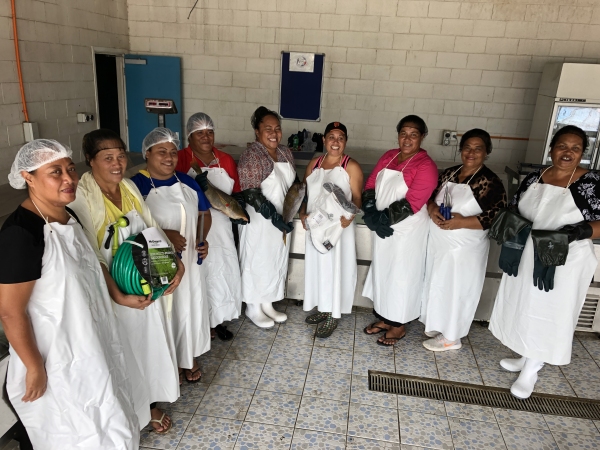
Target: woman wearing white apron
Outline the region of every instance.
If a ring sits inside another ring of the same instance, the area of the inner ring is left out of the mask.
[[[565,126],[555,134],[550,144],[552,164],[550,168],[531,173],[523,181],[510,205],[523,217],[532,222],[532,230],[560,230],[567,234],[569,243],[566,264],[555,267],[552,290],[546,292],[532,283],[533,275],[538,266],[534,256],[534,247],[531,237],[527,238],[518,266],[518,271],[515,277],[504,274],[500,285],[490,323],[490,330],[501,342],[522,357],[517,359],[506,359],[501,361],[501,366],[507,370],[522,372],[511,388],[513,395],[522,398],[529,398],[537,380],[537,373],[545,363],[556,365],[565,365],[570,363],[574,330],[585,300],[585,296],[597,264],[591,239],[600,237],[600,176],[578,166],[589,142],[584,131],[575,126]],[[507,255],[503,247],[500,259],[501,267]]]
[[[305,271],[305,292],[303,305],[304,311],[310,311],[316,306],[319,312],[311,315],[305,319],[307,323],[318,324],[315,337],[326,338],[333,333],[342,314],[351,314],[357,278],[357,274],[354,220],[340,216],[339,225],[343,230],[337,244],[326,253],[319,252],[313,244],[310,231],[306,232]],[[346,198],[360,208],[363,182],[363,173],[358,163],[344,154],[347,138],[347,128],[339,122],[333,122],[327,125],[323,139],[326,155],[315,158],[308,165],[305,175],[305,181],[307,185],[308,203],[303,203],[300,210],[300,218],[305,229],[307,216],[313,211],[320,198],[329,193],[323,188],[323,183],[330,182],[342,189]]]
[[[7,390],[10,400],[26,429],[34,448],[49,450],[93,449],[98,450],[137,450],[139,443],[139,424],[134,410],[130,379],[126,369],[124,349],[118,334],[116,322],[100,265],[75,216],[64,207],[74,200],[78,178],[70,151],[57,142],[50,140],[35,140],[22,147],[13,164],[8,180],[15,189],[29,189],[29,196],[7,219],[0,232],[0,243],[3,254],[0,273],[0,315],[10,346],[10,359],[7,376]]]
[[[109,130],[99,129],[86,134],[83,140],[83,149],[87,164],[91,166],[91,171],[83,174],[77,189],[77,198],[70,206],[80,219],[88,238],[100,261],[123,338],[128,340],[133,353],[126,358],[129,373],[138,372],[142,382],[135,383],[134,403],[141,427],[149,423],[147,410],[150,405],[151,426],[158,433],[167,433],[171,426],[171,420],[156,407],[156,401],[173,402],[179,397],[179,387],[176,356],[171,329],[165,321],[165,314],[162,301],[151,301],[151,297],[126,295],[120,291],[109,272],[113,256],[110,244],[116,232],[120,244],[129,236],[150,227],[160,228],[154,220],[139,191],[133,182],[123,178],[127,164],[125,145],[117,134]],[[178,272],[164,296],[171,294],[179,284],[184,272],[183,264],[178,260]],[[130,224],[122,228],[115,226],[116,221],[125,216]]]
[[[282,215],[284,199],[296,176],[293,157],[289,148],[279,145],[282,135],[279,115],[261,105],[254,113],[251,120],[257,140],[241,154],[238,169],[241,187],[247,204],[246,210],[250,218],[250,224],[240,227],[240,246],[239,250],[242,285],[242,299],[247,304],[246,315],[256,325],[263,328],[273,327],[275,322],[281,323],[287,321],[287,316],[273,308],[272,303],[283,299],[288,266],[290,238],[283,242],[283,232],[290,233],[293,229],[292,225],[284,223]]]
[[[166,322],[171,325],[174,339],[181,382],[184,379],[191,384],[201,380],[201,371],[195,358],[210,350],[210,338],[208,316],[208,303],[204,278],[197,262],[199,256],[206,260],[208,253],[208,246],[204,238],[211,226],[210,204],[197,184],[191,177],[175,171],[179,141],[175,133],[165,128],[156,128],[145,137],[142,146],[142,153],[147,162],[147,168],[134,176],[132,180],[140,191],[154,218],[173,244],[187,270],[178,288],[173,294],[172,313],[167,313]],[[206,213],[204,235],[199,237],[198,216]],[[169,304],[163,304],[163,308],[167,309]]]
[[[365,334],[386,333],[376,341],[380,345],[389,346],[394,345],[405,336],[404,324],[420,316],[420,300],[424,276],[428,218],[426,204],[436,186],[438,177],[436,165],[420,146],[427,133],[426,123],[418,116],[411,115],[403,118],[397,126],[399,148],[387,152],[381,157],[366,183],[363,198],[364,222],[373,232],[373,257],[362,294],[374,301],[374,314],[379,320],[364,329]]]
[[[459,147],[463,164],[445,170],[439,177],[438,185],[427,206],[430,218],[425,277],[420,321],[424,323],[426,336],[433,337],[422,344],[431,351],[444,351],[462,348],[461,338],[467,335],[478,305],[485,277],[489,248],[488,230],[498,211],[506,206],[506,193],[501,181],[483,162],[493,149],[490,136],[485,130],[473,129],[462,135]],[[445,217],[440,211],[440,205],[451,206],[450,214]]]
[[[245,225],[247,221],[230,219],[221,212],[211,208],[211,213],[213,224],[207,238],[211,245],[211,256],[202,266],[206,276],[209,313],[212,339],[218,336],[222,340],[231,340],[234,334],[221,323],[238,318],[241,313],[241,279],[238,256],[234,238],[232,225]],[[230,155],[215,148],[214,143],[215,136],[213,120],[206,114],[201,112],[192,115],[187,121],[186,130],[189,143],[188,147],[178,152],[177,171],[183,172],[195,178],[199,175],[193,167],[207,173],[208,180],[219,189],[228,194],[232,194],[241,204],[245,204],[241,191],[236,163]]]

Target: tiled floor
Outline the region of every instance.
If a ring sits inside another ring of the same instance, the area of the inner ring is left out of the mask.
[[[367,372],[371,369],[508,388],[517,376],[502,370],[497,362],[513,353],[497,341],[486,328],[475,323],[461,350],[435,354],[423,348],[423,326],[415,321],[407,326],[407,336],[394,348],[377,346],[376,337],[364,335],[363,328],[375,319],[370,313],[358,312],[344,317],[335,333],[328,339],[313,339],[314,327],[303,323],[307,314],[293,302],[281,301],[275,307],[288,313],[289,321],[270,330],[262,330],[242,318],[227,325],[236,335],[235,340],[224,342],[216,339],[210,352],[199,358],[203,373],[202,383],[183,385],[181,398],[176,403],[160,405],[172,415],[174,428],[165,436],[143,431],[141,449],[257,449],[362,449],[375,450],[472,449],[557,450],[600,449],[600,422],[482,407],[372,392],[367,388]],[[542,369],[536,392],[600,399],[600,340],[594,335],[579,332],[573,342],[573,362],[566,367],[547,366]]]

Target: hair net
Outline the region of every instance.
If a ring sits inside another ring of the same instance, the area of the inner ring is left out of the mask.
[[[151,131],[144,139],[142,145],[142,155],[145,160],[146,156],[146,152],[155,145],[168,142],[173,143],[179,150],[180,141],[176,133],[166,128],[158,127]]]
[[[206,114],[202,112],[194,114],[188,119],[186,127],[187,137],[188,137],[194,132],[206,129],[214,130],[214,124],[212,119]]]
[[[43,139],[38,139],[25,144],[18,152],[12,165],[8,178],[10,185],[16,189],[22,189],[26,188],[26,182],[21,173],[22,171],[31,172],[46,164],[65,158],[71,158],[72,151],[55,140]]]

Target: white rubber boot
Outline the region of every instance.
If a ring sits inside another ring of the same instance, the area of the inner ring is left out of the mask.
[[[534,389],[535,384],[538,379],[538,371],[542,368],[544,364],[542,361],[527,358],[518,378],[512,386],[510,390],[512,395],[521,399],[526,399],[530,397]]]
[[[246,309],[245,313],[246,317],[250,319],[255,325],[261,328],[273,328],[275,324],[273,320],[263,313],[262,309],[260,304],[246,304]]]
[[[510,358],[502,359],[500,362],[501,367],[508,371],[513,372],[519,372],[523,369],[526,359],[524,356],[519,358]]]
[[[275,322],[278,323],[284,323],[287,319],[287,315],[283,313],[276,311],[273,306],[272,303],[263,303],[260,305],[264,314],[265,314]]]

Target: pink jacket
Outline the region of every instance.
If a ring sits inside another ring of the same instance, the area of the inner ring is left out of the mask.
[[[437,185],[438,177],[438,173],[437,166],[429,156],[426,151],[422,149],[411,159],[398,163],[398,157],[399,149],[393,149],[388,151],[380,158],[365,185],[365,190],[374,189],[378,173],[385,168],[400,171],[406,166],[406,169],[403,171],[404,179],[409,189],[405,197],[416,214],[428,201]]]

